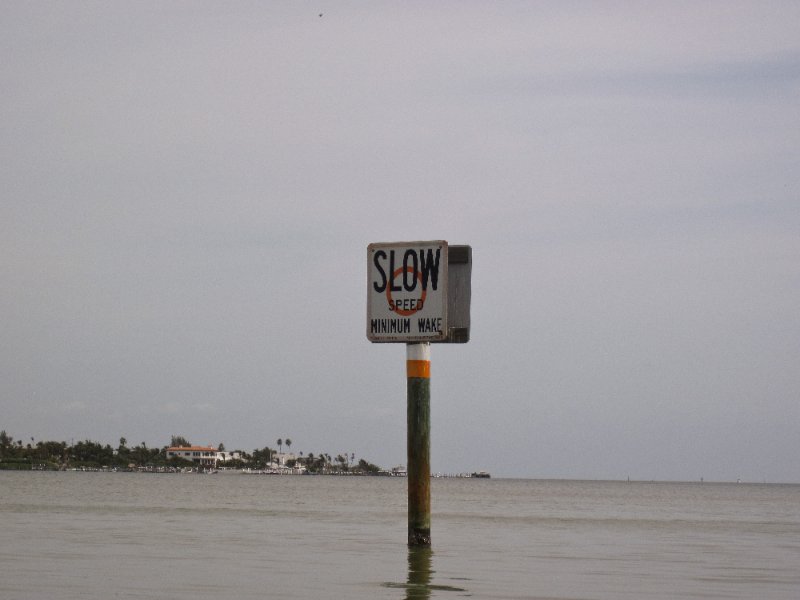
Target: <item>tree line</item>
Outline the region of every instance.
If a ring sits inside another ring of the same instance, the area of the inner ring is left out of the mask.
[[[192,462],[179,457],[167,457],[167,450],[171,447],[191,447],[191,443],[182,436],[171,436],[170,444],[162,447],[148,447],[145,442],[131,447],[125,437],[121,437],[117,447],[88,440],[68,444],[63,441],[52,441],[15,439],[3,429],[0,433],[0,469],[11,470],[28,470],[32,469],[55,470],[74,468],[93,468],[138,469],[144,467],[164,467],[185,468],[197,466]],[[298,456],[285,462],[287,467],[305,467],[307,472],[315,474],[357,473],[362,474],[376,474],[381,471],[379,467],[363,459],[355,463],[355,455],[340,454],[335,457],[323,452],[305,454],[301,451]],[[279,453],[268,446],[248,452],[241,450],[227,452],[223,443],[216,450],[226,455],[225,467],[245,469],[267,469]],[[279,438],[276,444],[282,453],[283,444],[291,448],[291,439]]]

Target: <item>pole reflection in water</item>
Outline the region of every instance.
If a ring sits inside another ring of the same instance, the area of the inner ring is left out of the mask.
[[[466,592],[464,588],[446,585],[439,585],[431,583],[432,577],[435,572],[432,565],[433,561],[433,552],[430,546],[408,546],[408,577],[406,583],[382,583],[383,587],[402,589],[406,591],[405,600],[430,600],[432,591]]]
[[[432,569],[432,549],[428,546],[409,546],[408,551],[408,580],[406,588],[406,600],[426,600],[430,598]]]

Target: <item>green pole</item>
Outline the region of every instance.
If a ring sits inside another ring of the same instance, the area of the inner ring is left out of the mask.
[[[408,489],[408,546],[431,546],[430,520],[430,343],[407,343],[407,467]]]

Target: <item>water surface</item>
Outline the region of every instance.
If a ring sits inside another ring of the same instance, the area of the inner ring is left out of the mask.
[[[800,599],[800,485],[593,482],[480,479],[437,479],[432,482],[432,550],[409,551],[406,546],[406,480],[398,478],[110,473],[0,472],[0,566],[0,599],[140,599],[371,598],[608,599],[670,599],[681,598]]]

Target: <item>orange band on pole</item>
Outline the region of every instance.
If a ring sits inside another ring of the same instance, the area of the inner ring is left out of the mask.
[[[430,361],[422,360],[407,360],[407,378],[423,378],[430,379]]]

